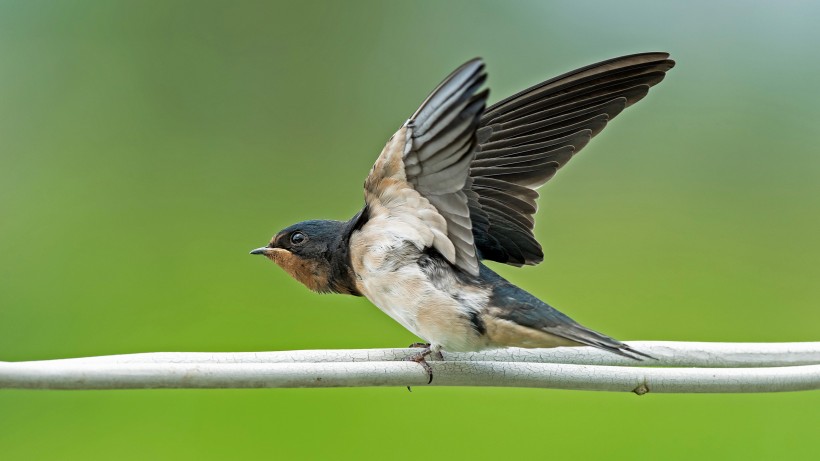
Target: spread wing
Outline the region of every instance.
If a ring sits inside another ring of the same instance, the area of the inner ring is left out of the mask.
[[[659,83],[674,65],[666,53],[642,53],[613,59],[584,67],[538,84],[489,107],[481,118],[478,133],[479,150],[472,163],[468,191],[468,205],[472,222],[474,239],[481,258],[514,265],[537,264],[543,260],[543,252],[533,234],[537,189],[547,181],[617,115],[625,108],[643,98],[651,86]]]
[[[476,93],[486,79],[483,62],[476,58],[457,69],[435,89],[416,112],[388,142],[365,182],[365,196],[369,215],[383,218],[390,226],[390,232],[399,233],[401,238],[415,242],[418,246],[435,248],[450,262],[470,274],[477,275],[479,269],[467,197],[470,166],[474,159],[477,145],[476,134],[488,94],[487,90]]]

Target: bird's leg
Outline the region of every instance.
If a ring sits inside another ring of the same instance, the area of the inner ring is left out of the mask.
[[[415,362],[419,364],[423,367],[426,372],[428,376],[428,384],[432,383],[433,376],[432,367],[427,363],[426,358],[429,355],[434,352],[433,351],[432,347],[428,345],[421,351],[408,357],[406,360]]]
[[[431,343],[415,342],[408,346],[408,348],[422,348],[424,349],[431,348]],[[430,355],[432,355],[437,360],[443,361],[444,359],[443,354],[440,349],[431,351]]]

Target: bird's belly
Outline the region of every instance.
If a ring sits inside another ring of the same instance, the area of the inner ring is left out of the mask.
[[[420,331],[418,315],[423,305],[429,305],[435,296],[429,290],[425,281],[412,272],[408,267],[382,274],[374,272],[360,275],[361,281],[359,289],[371,302],[403,326],[418,336],[423,337]]]
[[[417,336],[448,351],[474,351],[486,348],[486,337],[479,333],[471,320],[474,304],[468,293],[464,296],[453,297],[451,293],[436,286],[421,269],[416,259],[410,258],[407,262],[397,266],[394,261],[388,267],[374,268],[359,267],[356,273],[358,280],[357,287],[360,292],[379,308],[400,324]]]

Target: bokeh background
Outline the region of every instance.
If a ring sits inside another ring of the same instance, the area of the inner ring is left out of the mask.
[[[669,51],[679,64],[648,98],[622,115],[543,189],[537,231],[548,257],[543,265],[522,269],[493,267],[582,322],[622,339],[705,341],[820,341],[820,158],[816,144],[820,114],[820,33],[817,2],[493,1],[404,2],[0,1],[0,360],[25,360],[153,351],[241,351],[405,346],[416,339],[362,298],[311,294],[271,263],[246,254],[284,226],[308,218],[348,219],[362,204],[361,183],[385,141],[444,75],[473,55],[486,58],[494,101],[546,78],[598,60],[640,51]],[[659,459],[817,459],[820,422],[820,392],[775,395],[628,395],[544,390],[419,387],[409,394],[405,388],[290,390],[183,390],[86,392],[0,391],[1,459],[484,459],[488,458]]]

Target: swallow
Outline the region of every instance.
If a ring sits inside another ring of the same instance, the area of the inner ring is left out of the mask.
[[[297,223],[278,232],[266,246],[250,252],[265,256],[312,291],[363,296],[409,331],[426,341],[421,351],[408,358],[424,366],[432,383],[432,371],[425,359],[431,354],[441,357],[441,351],[463,352],[505,347],[544,348],[564,346],[591,346],[637,360],[652,358],[622,342],[584,326],[491,270],[481,261],[493,261],[514,266],[537,265],[545,256],[533,233],[538,190],[616,116],[648,94],[649,88],[661,82],[674,64],[667,53],[653,52],[619,57],[581,68],[537,84],[487,108],[486,69],[482,59],[471,59],[449,75],[388,141],[364,182],[364,207],[349,221],[313,220]]]

